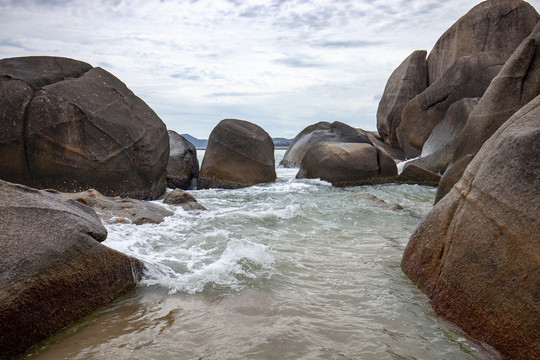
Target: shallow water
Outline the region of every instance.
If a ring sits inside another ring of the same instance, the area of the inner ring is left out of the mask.
[[[278,168],[276,183],[235,190],[204,190],[191,192],[209,211],[189,212],[173,207],[175,214],[159,225],[108,225],[109,235],[106,245],[144,260],[149,270],[137,290],[33,349],[25,358],[39,359],[390,359],[488,359],[482,350],[449,324],[433,315],[428,299],[400,272],[400,259],[410,235],[431,207],[435,194],[434,188],[410,185],[386,185],[338,188],[317,180],[295,180],[295,169]],[[276,150],[276,165],[285,152]],[[398,204],[404,209],[396,210],[388,205]],[[366,192],[387,203],[377,201]]]

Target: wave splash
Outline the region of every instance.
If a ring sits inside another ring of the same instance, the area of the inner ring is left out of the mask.
[[[273,266],[274,258],[267,246],[243,240],[232,240],[224,251],[215,261],[206,262],[202,261],[188,261],[184,263],[178,259],[175,263],[151,260],[146,262],[147,270],[141,284],[149,286],[158,285],[168,288],[170,294],[178,292],[184,292],[191,294],[204,291],[217,290],[225,288],[236,290],[242,289],[252,281],[269,278],[275,271]],[[185,271],[177,269],[184,267]]]

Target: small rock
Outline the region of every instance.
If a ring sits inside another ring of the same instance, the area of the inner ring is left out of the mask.
[[[157,224],[163,222],[165,217],[172,215],[174,213],[154,203],[134,199],[115,197],[108,197],[101,194],[96,190],[90,189],[86,191],[77,193],[59,193],[65,198],[75,200],[94,209],[102,221],[109,224],[120,223],[131,223],[138,225],[149,223]]]
[[[192,210],[207,210],[203,205],[199,204],[195,198],[189,193],[180,189],[175,189],[168,194],[163,201],[163,203],[173,205],[180,205],[183,209],[187,211]]]

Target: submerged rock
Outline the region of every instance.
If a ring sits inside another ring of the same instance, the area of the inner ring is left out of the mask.
[[[187,211],[192,210],[208,210],[204,206],[198,203],[194,196],[187,192],[179,189],[175,189],[167,195],[163,201],[165,204],[176,205],[180,205],[183,209]]]
[[[356,194],[350,195],[350,198],[369,201],[370,203],[382,208],[396,211],[399,210],[403,210],[402,206],[396,203],[388,203],[385,201],[369,193],[354,193]]]
[[[146,103],[136,96],[118,79],[106,71],[72,59],[40,56],[2,59],[0,63],[0,126],[0,160],[3,165],[0,169],[0,178],[28,185],[37,188],[52,188],[62,191],[71,192],[94,188],[106,195],[115,195],[143,199],[155,199],[165,192],[166,182],[166,169],[169,152],[169,142],[165,125]]]
[[[131,223],[138,225],[149,223],[158,224],[164,221],[165,217],[173,215],[172,212],[156,204],[150,202],[133,199],[117,197],[110,197],[104,196],[94,189],[90,189],[86,191],[77,193],[60,193],[64,198],[75,200],[94,209],[102,221],[110,224],[117,223]]]
[[[403,270],[417,286],[429,296],[436,313],[456,324],[473,337],[494,347],[507,359],[534,359],[540,354],[540,292],[540,216],[540,168],[537,163],[540,158],[540,95],[517,112],[485,143],[466,169],[460,181],[435,206],[411,237],[404,254],[401,266]]]
[[[276,178],[274,154],[274,145],[270,136],[260,127],[247,121],[232,119],[224,119],[212,131],[201,167],[198,183],[198,189],[211,188],[224,188],[233,189],[246,187],[261,183],[274,182]]]
[[[144,266],[141,262],[100,244],[107,236],[107,232],[93,210],[75,201],[66,200],[57,195],[16,184],[0,181],[0,311],[0,359],[12,358],[78,320],[90,314],[98,308],[105,305],[134,287],[141,275]]]
[[[170,146],[170,152],[167,170],[167,187],[174,189],[178,188],[186,190],[194,188],[199,174],[199,163],[195,146],[181,135],[172,130],[168,130]]]

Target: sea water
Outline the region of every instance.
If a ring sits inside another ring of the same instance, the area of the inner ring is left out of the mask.
[[[486,359],[490,356],[452,325],[434,315],[427,297],[419,291],[401,271],[400,261],[409,237],[431,208],[436,190],[426,186],[394,184],[338,188],[319,180],[295,180],[296,169],[277,167],[277,182],[235,190],[211,189],[190,192],[209,210],[188,212],[179,207],[160,204],[175,212],[162,223],[139,225],[122,224],[106,225],[109,233],[105,245],[141,259],[146,263],[147,273],[135,291],[34,348],[25,358],[41,359]],[[276,150],[276,165],[282,159],[284,150]]]

